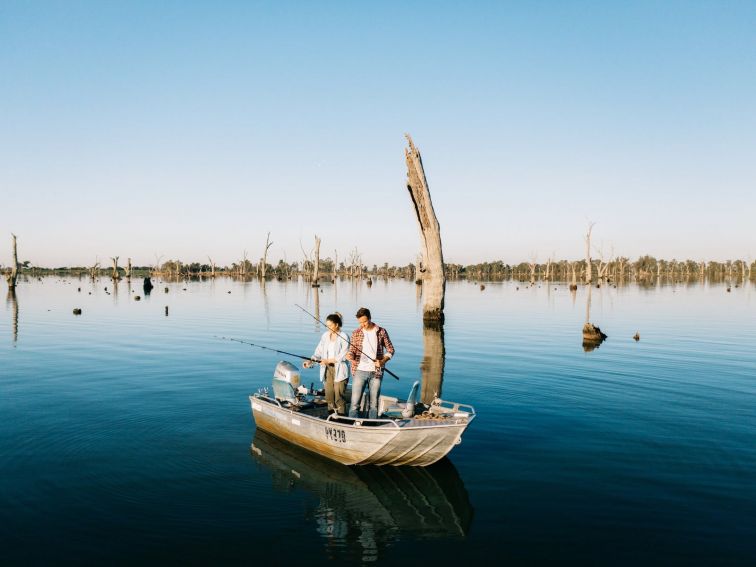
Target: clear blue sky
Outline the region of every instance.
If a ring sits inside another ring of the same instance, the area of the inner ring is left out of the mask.
[[[86,264],[115,255],[146,265],[156,257],[231,263],[246,249],[253,260],[261,256],[266,233],[272,232],[272,258],[301,259],[300,239],[309,250],[314,233],[322,236],[324,254],[344,256],[356,245],[367,264],[413,262],[419,247],[418,231],[405,185],[404,132],[411,133],[422,154],[449,262],[582,256],[585,225],[592,219],[596,246],[633,258],[645,253],[669,258],[756,259],[756,2],[717,1],[649,2],[183,2],[3,2],[0,6],[0,264],[10,262],[10,231],[19,235],[21,259],[48,266]]]

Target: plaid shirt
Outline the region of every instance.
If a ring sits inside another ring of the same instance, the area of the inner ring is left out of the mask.
[[[351,361],[351,369],[353,374],[357,369],[362,353],[362,348],[364,335],[361,327],[352,332],[348,357]],[[376,324],[377,347],[376,360],[380,360],[384,355],[384,348],[393,357],[395,350],[393,345],[386,330]],[[383,372],[383,368],[376,368],[376,377],[380,378]]]

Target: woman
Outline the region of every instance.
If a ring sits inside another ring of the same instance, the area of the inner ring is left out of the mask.
[[[349,343],[347,335],[341,331],[342,323],[341,313],[336,312],[327,316],[326,325],[329,330],[323,334],[319,343],[310,361],[305,361],[304,367],[309,368],[317,361],[320,365],[320,378],[325,386],[325,394],[329,411],[342,415],[346,414],[345,392],[349,374],[349,366],[346,360],[349,349]]]

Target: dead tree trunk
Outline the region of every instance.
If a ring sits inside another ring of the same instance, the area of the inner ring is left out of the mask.
[[[588,227],[588,231],[585,237],[586,247],[586,260],[585,283],[586,285],[590,285],[592,280],[592,269],[590,249],[590,245],[592,229],[595,224],[596,223],[590,222]]]
[[[264,250],[264,254],[262,260],[260,271],[260,277],[265,280],[267,269],[267,257],[269,248],[271,247],[273,243],[269,241],[270,233],[268,231],[266,239],[266,244]]]
[[[211,276],[209,277],[215,278],[216,276],[216,267],[215,263],[210,256],[208,256],[208,260],[210,264],[211,268]]]
[[[244,250],[242,259],[240,263],[240,274],[239,274],[242,278],[246,277],[246,271],[248,260],[248,255],[246,250]]]
[[[12,264],[10,273],[6,277],[9,288],[9,290],[15,290],[18,274],[18,267],[17,244],[17,238],[15,234],[11,234],[12,238]]]
[[[131,263],[131,258],[127,258],[127,265],[125,271],[125,275],[127,279],[130,279],[131,277],[132,266]]]
[[[313,267],[312,287],[319,287],[319,255],[321,240],[316,234],[315,237],[314,258]]]
[[[535,285],[536,273],[536,269],[537,265],[534,259],[533,261],[529,262],[530,281],[531,285]]]
[[[117,256],[115,257],[111,257],[113,264],[112,279],[114,280],[118,280],[120,276],[119,277],[118,268],[118,261],[119,257]]]
[[[423,310],[423,318],[425,322],[443,322],[444,318],[445,275],[440,230],[440,226],[434,211],[420,153],[413,143],[411,138],[407,133],[406,137],[410,148],[404,150],[408,172],[407,185],[415,210],[421,234],[421,249],[424,261],[423,288],[424,301]]]
[[[576,270],[577,262],[571,262],[570,267],[571,265],[571,270],[572,280],[570,286],[570,290],[573,291],[577,290],[577,274]]]

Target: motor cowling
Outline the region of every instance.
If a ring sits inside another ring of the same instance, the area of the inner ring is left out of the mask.
[[[288,361],[280,361],[276,366],[272,382],[274,397],[280,401],[296,402],[297,389],[301,383],[301,379],[299,369]]]

